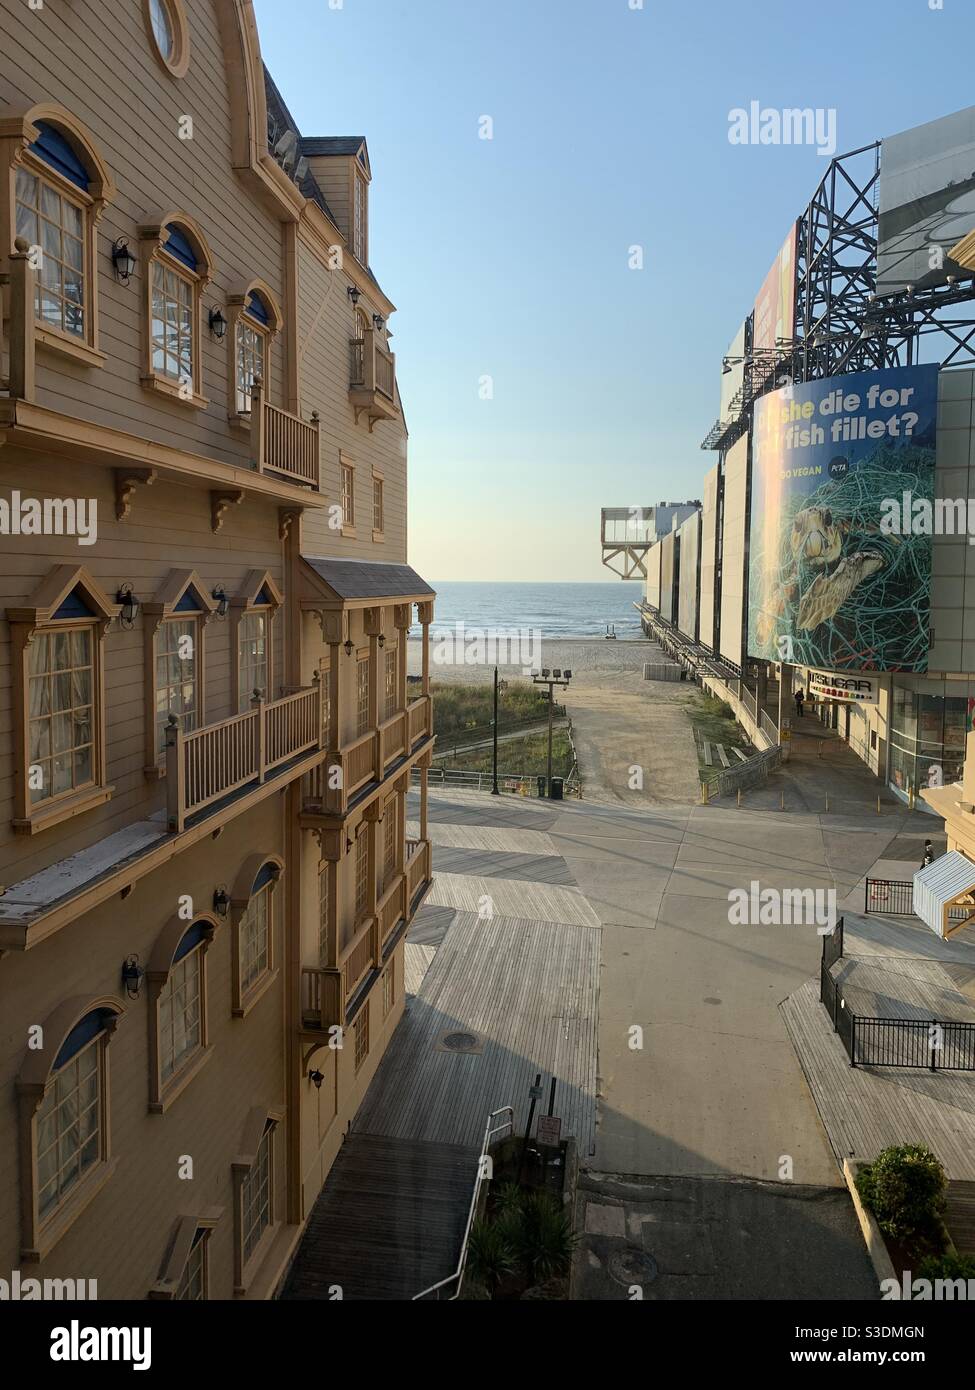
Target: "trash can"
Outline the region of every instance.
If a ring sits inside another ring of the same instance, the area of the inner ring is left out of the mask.
[[[556,800],[563,800],[564,779],[560,777],[553,777],[551,783],[551,799]]]
[[[539,798],[544,798],[546,794],[546,779],[544,775],[537,775],[537,794]]]

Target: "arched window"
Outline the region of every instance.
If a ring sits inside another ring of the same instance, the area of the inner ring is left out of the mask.
[[[252,281],[243,292],[230,296],[228,302],[232,331],[230,335],[231,403],[230,416],[232,420],[247,416],[251,413],[253,386],[258,380],[262,383],[266,400],[271,366],[271,345],[283,322],[281,312],[269,287],[260,281]]]
[[[277,975],[275,956],[275,889],[284,868],[284,861],[276,855],[257,854],[249,857],[241,869],[231,893],[231,906],[233,933],[233,1010],[234,1016],[243,1017],[264,993]]]
[[[217,918],[203,913],[190,924],[180,919],[170,920],[157,939],[146,972],[149,989],[150,1043],[149,1110],[154,1113],[163,1113],[197,1073],[209,1056],[207,1030],[206,952],[217,927]]]
[[[124,1008],[120,1001],[109,996],[92,1000],[75,998],[63,1002],[36,1031],[18,1080],[24,1151],[31,1159],[24,1172],[24,1220],[22,1258],[39,1259],[56,1243],[111,1175],[109,1127],[107,1045]]]
[[[29,244],[35,275],[36,338],[39,346],[59,351],[92,366],[105,362],[97,343],[97,284],[96,227],[105,205],[115,194],[114,182],[97,153],[88,131],[68,113],[55,106],[43,105],[5,122],[0,139],[7,165],[13,169],[14,197],[12,211],[4,204],[0,217],[6,241],[5,256],[19,237]]]
[[[202,371],[200,330],[202,293],[211,278],[212,262],[206,242],[198,228],[185,214],[172,213],[140,228],[146,273],[147,353],[146,369],[142,378],[144,385],[199,408],[208,404],[202,393]]]

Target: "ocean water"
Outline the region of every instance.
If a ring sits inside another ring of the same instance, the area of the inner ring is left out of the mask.
[[[540,630],[544,638],[604,637],[607,625],[614,625],[619,638],[640,637],[641,630],[633,603],[643,598],[643,584],[630,582],[557,583],[446,581],[439,583],[431,579],[432,587],[437,591],[434,630],[452,629],[461,621],[467,628],[492,628]]]

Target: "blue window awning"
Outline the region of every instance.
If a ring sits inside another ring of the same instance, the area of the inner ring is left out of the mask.
[[[39,138],[29,147],[33,153],[81,189],[88,191],[89,179],[88,173],[69,141],[54,127],[44,122],[38,122]]]

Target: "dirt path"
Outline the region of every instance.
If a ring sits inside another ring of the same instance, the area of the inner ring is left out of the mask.
[[[694,688],[684,683],[644,681],[641,671],[621,670],[612,681],[586,675],[574,682],[564,698],[574,728],[573,732],[585,800],[640,806],[695,802],[699,794],[696,752],[687,705]],[[633,786],[635,768],[642,770],[642,785]]]

